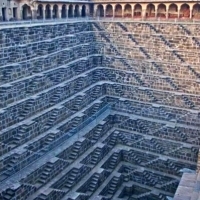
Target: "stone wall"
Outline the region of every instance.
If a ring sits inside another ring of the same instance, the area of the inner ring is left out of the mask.
[[[36,200],[47,199],[92,199],[97,197],[101,199],[131,199],[135,200],[156,199],[164,200],[168,197],[173,197],[185,168],[193,172],[196,168],[200,139],[199,130],[200,120],[199,109],[200,105],[199,82],[200,75],[198,66],[200,44],[195,34],[199,28],[193,24],[174,24],[125,22],[69,22],[60,24],[21,26],[0,29],[0,64],[0,189],[0,199],[32,199]]]

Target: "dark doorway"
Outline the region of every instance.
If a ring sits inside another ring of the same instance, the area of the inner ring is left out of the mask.
[[[43,5],[39,4],[41,5],[38,5],[37,16],[38,19],[43,19]]]
[[[63,5],[62,8],[61,18],[66,18],[67,17],[67,13],[65,12],[67,12],[66,5]]]
[[[82,7],[81,15],[82,17],[86,17],[86,6],[84,4]]]
[[[17,16],[17,8],[13,8],[13,18],[15,18],[16,20]]]
[[[2,15],[3,21],[6,21],[6,8],[2,8]]]
[[[30,7],[29,6],[25,4],[22,8],[23,8],[22,12],[23,20],[31,19],[30,11]]]
[[[79,17],[80,16],[79,11],[79,6],[77,4],[75,7],[74,13],[74,17]]]
[[[73,17],[73,7],[74,6],[70,5],[68,11],[68,17],[71,18]]]
[[[50,8],[51,10],[50,5],[47,5],[46,8],[46,12],[45,10],[46,14],[45,12],[46,18],[47,19],[51,19],[51,12]]]

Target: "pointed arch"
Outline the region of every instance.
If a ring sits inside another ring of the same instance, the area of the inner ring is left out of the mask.
[[[141,17],[142,15],[142,6],[140,4],[136,4],[134,8],[134,17]]]
[[[57,18],[58,18],[58,5],[55,4],[53,7],[53,13],[52,14],[54,19]]]
[[[187,4],[185,3],[181,5],[180,10],[180,16],[178,17],[183,18],[189,18],[190,16],[190,6]]]
[[[66,18],[67,16],[67,11],[65,3],[63,6],[62,4],[61,17],[62,18]]]
[[[74,16],[75,17],[80,17],[79,9],[79,5],[75,5]]]
[[[81,17],[86,17],[86,7],[87,6],[83,5],[81,11]]]
[[[71,4],[69,5],[68,14],[68,18],[72,18],[73,16],[73,5]]]
[[[122,17],[122,6],[119,4],[118,3],[115,7],[115,17]]]
[[[52,15],[51,17],[51,7],[48,3],[48,5],[46,5],[45,14],[45,18],[47,19],[51,19]]]
[[[44,9],[42,4],[40,4],[38,5],[37,14],[37,18],[39,19],[43,19],[44,18],[43,13],[43,9]]]
[[[97,7],[97,11],[96,16],[99,17],[104,17],[104,9],[103,5],[99,4]]]
[[[157,13],[157,17],[164,18],[166,18],[166,5],[164,4],[159,4],[158,6]]]
[[[32,18],[31,10],[30,6],[29,6],[26,4],[25,3],[22,7],[22,16],[23,20],[28,20]]]
[[[113,17],[113,9],[112,5],[108,4],[106,7],[106,17]]]
[[[178,6],[175,4],[170,4],[169,8],[168,13],[169,18],[178,18]]]
[[[149,18],[154,17],[155,17],[155,5],[151,3],[147,5],[146,12],[146,17],[151,17]]]
[[[200,4],[196,4],[193,6],[192,17],[194,18],[198,18],[199,20],[200,16]]]
[[[130,17],[128,18],[132,17],[132,8],[130,4],[126,4],[124,8],[124,17]]]

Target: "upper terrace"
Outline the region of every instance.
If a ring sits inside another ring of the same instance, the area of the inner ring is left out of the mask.
[[[15,9],[11,10],[12,9],[2,8],[3,21],[16,20],[49,19],[65,18],[84,17],[88,16],[99,17],[109,17],[132,18],[159,18],[168,19],[173,18],[180,19],[200,19],[200,4],[196,1],[190,1],[183,0],[179,1],[171,0],[157,0],[151,1],[137,0],[133,1],[127,0],[119,1],[121,0],[91,0],[72,0],[68,1],[64,0],[38,0],[34,1],[26,0],[18,4],[15,1]],[[1,11],[0,14],[1,17]]]

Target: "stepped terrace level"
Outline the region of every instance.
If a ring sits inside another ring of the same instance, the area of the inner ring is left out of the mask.
[[[110,20],[88,21],[80,19],[76,21],[10,25],[2,26],[0,30],[0,148],[0,200],[91,200],[95,199],[108,200],[166,200],[171,198],[185,200],[186,193],[190,188],[190,196],[195,200],[198,194],[198,172],[199,168],[200,122],[200,88],[200,71],[199,67],[200,57],[199,24],[191,23],[125,22],[121,20],[114,21]],[[184,180],[192,180],[193,185],[188,182]]]

